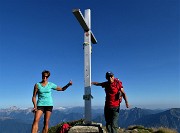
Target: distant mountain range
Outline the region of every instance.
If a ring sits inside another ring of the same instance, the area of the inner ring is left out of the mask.
[[[178,130],[179,133],[180,131],[180,108],[175,108],[164,110],[153,110],[137,108],[127,109],[121,109],[120,111],[119,122],[119,126],[123,128],[127,128],[130,125],[141,125],[147,127],[163,127],[172,128]],[[6,109],[0,109],[0,133],[29,133],[31,129],[32,121],[33,123],[34,114],[32,113],[30,108],[26,109],[21,109],[14,106],[10,108]],[[64,108],[54,109],[50,120],[50,127],[58,124],[64,122],[72,121],[82,119],[84,118],[84,108],[82,107],[74,107],[70,108]],[[92,111],[92,121],[96,122],[101,123],[105,126],[105,122],[103,112],[103,108],[93,108]],[[40,129],[42,129],[43,117],[40,122]]]

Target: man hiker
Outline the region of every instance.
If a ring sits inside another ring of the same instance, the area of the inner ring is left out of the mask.
[[[122,100],[122,97],[125,101],[127,109],[129,106],[128,102],[127,97],[123,88],[122,83],[119,79],[115,78],[113,73],[112,72],[108,72],[107,71],[106,76],[107,81],[105,82],[100,83],[98,82],[92,82],[92,85],[101,86],[103,88],[105,88],[106,98],[105,102],[104,113],[106,124],[106,128],[108,132],[109,133],[117,133],[118,125],[119,112],[120,104]]]

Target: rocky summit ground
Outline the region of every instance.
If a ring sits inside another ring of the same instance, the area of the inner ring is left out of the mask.
[[[118,133],[178,133],[175,129],[171,129],[163,127],[153,128],[155,127],[149,128],[147,128],[143,126],[139,125],[132,125],[134,126],[129,126],[127,129],[123,128],[119,128],[118,131]],[[83,124],[83,120],[77,120],[79,121],[68,122],[69,125],[71,125],[71,128],[68,133],[75,133],[73,132],[80,133],[90,133],[88,132],[95,133],[107,133],[106,128],[104,126],[100,126],[98,130],[96,125],[95,128],[91,129],[93,128],[86,128],[86,131],[85,128],[78,128]],[[52,127],[49,129],[49,133],[58,133],[60,131],[61,127],[64,123],[61,123],[54,127]],[[78,127],[76,129],[72,129],[76,126]],[[91,127],[93,127],[92,125]]]

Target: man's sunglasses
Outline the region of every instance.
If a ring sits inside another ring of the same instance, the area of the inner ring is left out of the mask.
[[[43,75],[42,77],[48,78],[50,76],[45,76]]]

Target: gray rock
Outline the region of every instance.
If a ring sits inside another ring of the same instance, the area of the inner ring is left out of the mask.
[[[99,128],[94,126],[75,126],[71,128],[70,129],[68,132],[69,133],[99,133]]]
[[[106,133],[106,131],[102,129],[102,124],[100,123],[98,124],[97,122],[96,124],[88,125],[80,125],[74,126],[69,129],[68,133]]]

